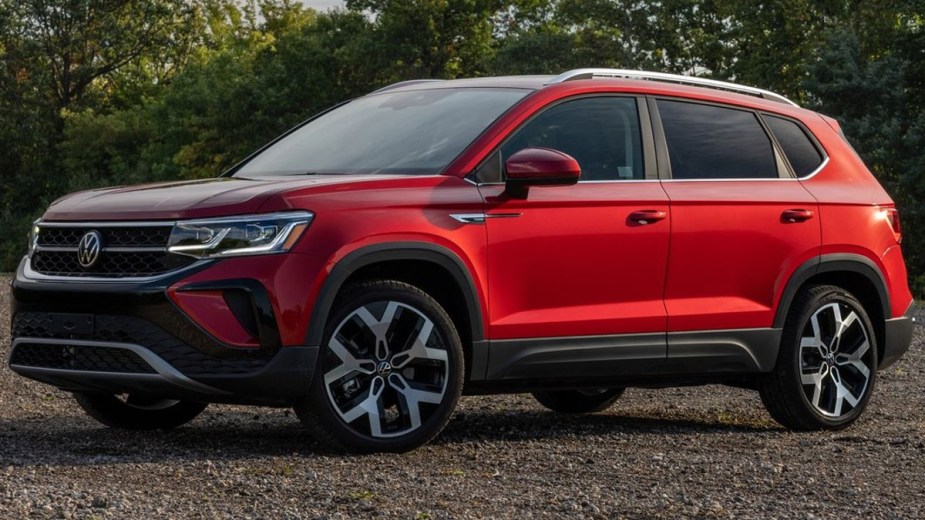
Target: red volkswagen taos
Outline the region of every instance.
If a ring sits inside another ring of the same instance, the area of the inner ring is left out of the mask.
[[[84,191],[57,200],[35,224],[27,252],[14,279],[10,367],[17,373],[70,392],[89,415],[112,428],[167,429],[187,423],[212,402],[294,407],[299,418],[324,442],[353,451],[406,451],[427,442],[442,430],[463,393],[531,392],[544,407],[563,413],[605,410],[629,387],[721,383],[757,389],[772,418],[794,430],[841,429],[859,419],[874,389],[878,371],[896,361],[911,344],[912,304],[901,248],[900,220],[892,201],[846,141],[837,122],[765,90],[698,78],[626,70],[580,69],[559,75],[406,82],[390,86],[317,115],[259,150],[217,179]]]

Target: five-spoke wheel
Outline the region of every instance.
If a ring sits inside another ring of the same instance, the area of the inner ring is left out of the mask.
[[[787,318],[776,368],[759,381],[761,396],[768,410],[777,421],[791,428],[800,430],[844,428],[858,418],[869,400],[876,378],[877,358],[876,338],[869,319],[862,305],[848,291],[832,286],[815,286],[805,289],[795,302]]]
[[[323,440],[353,451],[405,451],[428,441],[440,431],[448,420],[458,400],[462,385],[462,351],[459,337],[450,319],[436,301],[415,287],[396,281],[363,282],[347,289],[339,300],[327,331],[310,397],[297,405],[296,410],[303,422]]]
[[[821,307],[814,312],[804,330],[800,342],[801,379],[804,393],[814,408],[824,416],[838,418],[855,408],[865,394],[874,370],[868,333],[856,312],[845,303],[836,301]]]

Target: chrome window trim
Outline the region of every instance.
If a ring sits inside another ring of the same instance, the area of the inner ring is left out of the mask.
[[[823,170],[827,166],[830,161],[830,156],[826,153],[824,159],[816,169],[804,177],[800,177],[796,179],[802,181],[807,180],[815,176]]]
[[[620,180],[616,179],[610,180],[579,180],[575,185],[588,184],[616,184],[639,183],[656,183],[662,181],[659,179],[624,179]],[[505,182],[491,182],[479,183],[467,177],[465,179],[477,187],[484,186],[502,186],[506,184]],[[543,189],[552,187],[554,186],[536,186],[536,188]],[[569,186],[561,186],[565,188]]]
[[[772,178],[724,178],[720,179],[716,178],[712,179],[662,179],[661,182],[726,182],[731,181],[742,182],[775,181],[804,181],[813,177],[819,173],[828,165],[830,159],[827,154],[816,170],[806,176],[798,178],[793,177],[787,178],[776,177]]]
[[[801,180],[794,178],[769,177],[767,178],[722,178],[700,179],[665,179],[661,182],[769,182],[784,181],[793,182]]]

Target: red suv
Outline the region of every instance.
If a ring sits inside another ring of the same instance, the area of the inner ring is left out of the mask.
[[[299,418],[323,440],[355,451],[403,451],[419,446],[441,432],[462,393],[531,392],[542,405],[559,412],[594,412],[613,404],[626,387],[721,383],[756,388],[774,419],[795,430],[843,428],[857,419],[869,401],[878,370],[893,363],[909,347],[913,320],[895,205],[842,136],[837,123],[768,91],[704,79],[636,71],[581,69],[560,75],[403,82],[317,114],[216,179],[85,191],[59,199],[35,224],[29,249],[13,281],[12,370],[71,392],[87,413],[108,426],[127,428],[171,428],[191,420],[211,402],[294,406]]]

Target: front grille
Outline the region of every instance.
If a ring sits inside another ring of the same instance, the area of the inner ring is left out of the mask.
[[[189,265],[196,260],[190,257],[168,253],[166,249],[173,224],[136,226],[126,225],[107,225],[59,224],[40,224],[35,249],[30,264],[34,271],[48,276],[124,278],[152,276],[169,272]],[[78,260],[78,247],[82,237],[92,231],[99,232],[101,240],[101,250],[95,263],[89,267],[83,267]]]
[[[137,354],[125,348],[78,345],[34,343],[21,343],[16,346],[11,355],[10,364],[15,365],[41,368],[99,372],[122,373],[157,373],[154,369]]]
[[[96,230],[101,234],[104,245],[108,247],[149,247],[153,246],[166,247],[173,225],[155,226],[142,226],[96,227],[76,225],[72,227],[43,226],[39,223],[40,229],[37,244],[41,246],[68,246],[77,247],[81,238],[89,231]]]
[[[86,334],[75,334],[65,337],[53,323],[52,314],[40,312],[18,312],[14,317],[12,327],[12,337],[76,339],[107,342],[128,343],[143,346],[186,375],[231,374],[252,372],[265,366],[268,361],[267,357],[239,357],[235,359],[226,359],[210,356],[181,340],[157,325],[145,319],[131,316],[105,315],[97,315],[93,317],[93,332]]]
[[[100,253],[100,259],[91,268],[84,268],[79,264],[76,251],[36,251],[32,257],[32,269],[37,272],[51,276],[98,277],[111,277],[115,278],[151,276],[168,272],[189,265],[195,261],[193,258],[161,252],[114,252],[105,250]]]

